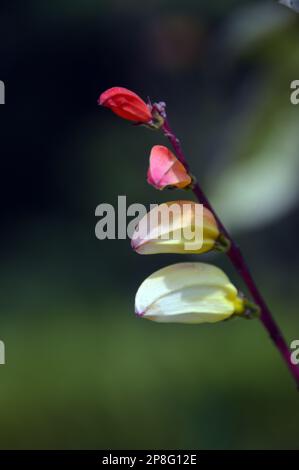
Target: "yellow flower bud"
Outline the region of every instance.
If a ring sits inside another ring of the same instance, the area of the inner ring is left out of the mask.
[[[132,238],[132,247],[137,253],[142,254],[174,253],[181,254],[203,253],[213,249],[220,234],[216,221],[212,213],[200,204],[190,201],[173,201],[159,205],[145,215],[140,221]]]
[[[136,295],[135,304],[135,312],[137,316],[158,322],[169,323],[184,323],[193,324],[218,322],[229,318],[234,314],[243,314],[245,309],[245,303],[234,286],[223,271],[212,265],[194,262],[195,263],[178,263],[159,270],[151,275],[141,284]]]

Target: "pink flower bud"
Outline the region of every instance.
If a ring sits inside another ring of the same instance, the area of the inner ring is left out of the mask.
[[[184,166],[166,146],[157,145],[152,148],[150,156],[150,164],[147,176],[147,182],[157,189],[162,190],[166,187],[176,187],[182,189],[189,185],[192,181]]]

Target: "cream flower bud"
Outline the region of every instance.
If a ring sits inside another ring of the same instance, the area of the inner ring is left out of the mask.
[[[169,323],[186,323],[193,324],[218,322],[226,319],[235,314],[244,314],[244,301],[238,295],[237,289],[233,286],[224,272],[215,266],[202,263],[195,262],[193,263],[181,263],[172,265],[159,270],[151,275],[141,284],[136,295],[135,304],[135,312],[137,316],[158,322]]]
[[[133,235],[131,244],[133,249],[140,254],[174,253],[181,254],[203,253],[211,250],[215,247],[216,241],[219,246],[220,242],[219,236],[220,234],[216,221],[212,213],[200,204],[190,201],[173,201],[159,205],[146,214],[140,221]]]

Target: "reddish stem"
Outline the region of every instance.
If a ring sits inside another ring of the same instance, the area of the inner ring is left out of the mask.
[[[193,184],[193,192],[199,201],[212,212],[216,220],[221,231],[230,242],[230,248],[227,255],[243,279],[257,306],[259,306],[261,314],[259,318],[264,327],[269,334],[276,347],[279,351],[288,367],[299,389],[299,368],[291,362],[291,357],[289,349],[283,336],[259,290],[253,278],[242,253],[240,249],[225,227],[197,182]],[[165,108],[161,111],[158,104],[156,108],[164,118],[164,122],[162,129],[165,135],[169,140],[178,158],[188,171],[189,166],[183,151],[179,140],[173,132],[166,117]]]

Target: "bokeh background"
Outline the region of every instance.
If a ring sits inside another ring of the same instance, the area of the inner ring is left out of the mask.
[[[299,78],[299,16],[273,1],[193,0],[48,0],[2,1],[0,16],[0,79],[6,83],[6,105],[0,107],[0,143],[2,162],[0,296],[0,339],[6,343],[6,366],[0,366],[0,448],[5,449],[88,449],[93,448],[152,449],[262,449],[299,448],[299,395],[279,355],[258,322],[237,320],[214,326],[159,325],[135,319],[133,312],[135,291],[145,277],[160,267],[183,259],[175,256],[140,257],[131,251],[129,240],[97,241],[94,231],[96,223],[95,207],[102,202],[117,204],[117,195],[127,195],[127,202],[155,203],[186,195],[182,193],[159,193],[147,185],[145,178],[151,145],[166,142],[161,134],[134,127],[96,105],[98,94],[113,85],[124,86],[154,100],[166,100],[171,123],[181,138],[193,171],[242,246],[258,282],[288,340],[299,339],[298,241],[299,189],[299,108],[290,104],[290,82]],[[208,255],[201,258],[222,267],[241,289],[241,281],[224,257]]]

